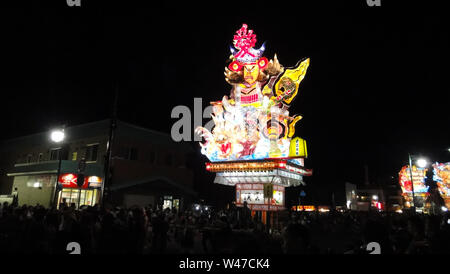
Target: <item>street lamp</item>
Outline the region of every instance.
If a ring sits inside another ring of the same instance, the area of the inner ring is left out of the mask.
[[[57,206],[58,188],[58,182],[61,171],[62,153],[62,147],[61,147],[58,152],[58,166],[56,180],[54,197],[53,198],[53,205],[56,209]],[[64,141],[65,137],[64,128],[60,129],[58,129],[51,131],[50,135],[50,139],[55,143],[61,143]]]
[[[53,142],[58,143],[62,142],[64,140],[65,136],[65,135],[63,128],[62,130],[53,130],[51,133],[50,137]]]
[[[427,164],[427,161],[424,159],[422,158],[417,160],[417,165],[421,168],[425,168]]]
[[[412,203],[413,213],[416,213],[415,198],[414,186],[412,170],[412,157],[414,157],[413,155],[409,154],[408,153],[409,159],[409,166],[411,182],[412,196]],[[427,162],[426,159],[420,158],[416,162],[419,167],[423,168],[427,166]]]

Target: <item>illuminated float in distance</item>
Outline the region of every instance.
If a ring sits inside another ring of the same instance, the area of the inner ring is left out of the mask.
[[[416,204],[416,208],[420,210],[424,209],[427,196],[429,196],[428,188],[430,187],[425,184],[427,169],[418,167],[414,165],[412,167],[412,173],[414,185],[414,193]],[[401,187],[402,193],[403,199],[404,197],[406,207],[412,207],[412,185],[409,166],[403,166],[399,173],[399,183]],[[417,206],[421,204],[423,206]]]
[[[447,210],[450,208],[450,162],[446,163],[437,163],[433,164],[433,179],[436,183],[438,187],[439,192],[445,203],[445,206]]]

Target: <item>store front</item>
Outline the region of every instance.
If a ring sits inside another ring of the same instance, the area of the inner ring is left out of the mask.
[[[75,203],[77,209],[83,206],[93,206],[99,203],[99,198],[100,194],[98,189],[91,189],[69,188],[65,188],[59,192],[58,203],[58,209],[61,204],[65,204],[68,206]]]
[[[163,210],[169,208],[167,209],[171,209],[175,208],[178,211],[180,207],[180,198],[178,197],[174,198],[173,196],[163,196],[163,204],[162,206]]]
[[[83,185],[80,188],[77,183],[78,178],[77,174],[67,173],[65,174],[61,174],[58,181],[62,185],[62,190],[58,192],[57,207],[58,209],[63,203],[67,206],[74,204],[77,209],[83,206],[94,206],[100,202],[101,190],[102,178],[95,176],[91,176],[85,177]]]

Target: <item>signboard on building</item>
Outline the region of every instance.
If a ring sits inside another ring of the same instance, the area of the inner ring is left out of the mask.
[[[308,212],[315,211],[315,206],[311,205],[296,205],[298,206],[293,206],[292,209],[294,211],[306,211]]]
[[[58,181],[62,186],[64,188],[79,188],[78,181],[79,177],[77,174],[69,173],[62,173],[64,174],[60,174]],[[101,178],[97,176],[82,176],[84,181],[82,185],[81,186],[82,189],[85,189],[89,187],[92,188],[97,188],[101,187],[102,182],[102,178]]]
[[[91,188],[100,188],[102,184],[102,178],[97,176],[90,176],[86,178],[88,179],[87,180],[89,184],[90,189]]]

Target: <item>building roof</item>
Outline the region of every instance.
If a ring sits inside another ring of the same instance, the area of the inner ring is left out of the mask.
[[[193,152],[193,148],[186,143],[178,143],[172,140],[171,136],[165,133],[145,128],[118,120],[115,135],[117,137],[130,137],[134,140],[148,142],[150,139],[152,144],[159,145],[167,145],[174,146],[186,152]],[[103,136],[107,137],[109,135],[110,119],[106,119],[98,121],[66,127],[65,130],[67,142],[72,142],[76,140],[94,137]],[[3,149],[11,148],[17,145],[23,145],[32,147],[50,143],[49,135],[48,131],[18,137],[8,140],[0,141],[0,147]]]
[[[20,176],[25,175],[48,174],[56,174],[58,171],[58,160],[54,161],[49,161],[34,163],[15,164],[13,168],[7,172],[7,176]],[[88,163],[85,170],[84,174],[87,176],[96,176],[103,177],[103,166],[99,164],[95,163]],[[63,160],[62,159],[61,164],[60,173],[77,173],[78,165],[79,163],[75,161]]]
[[[109,188],[112,190],[117,190],[131,188],[137,186],[139,186],[151,184],[155,184],[159,182],[164,182],[164,184],[179,190],[187,194],[191,195],[196,196],[197,194],[194,190],[177,182],[176,182],[165,176],[163,176],[151,175],[144,178],[139,178],[141,179],[125,182],[121,182],[115,183]]]

